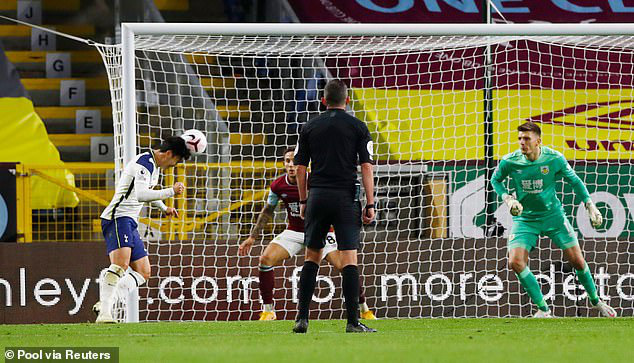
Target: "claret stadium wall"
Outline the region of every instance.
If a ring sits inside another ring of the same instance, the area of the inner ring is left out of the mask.
[[[360,257],[368,304],[380,318],[412,317],[527,316],[532,313],[528,297],[519,293],[519,284],[507,268],[502,253],[505,249],[505,239],[433,239],[407,243],[387,243],[374,255],[365,251]],[[108,263],[101,242],[61,243],[42,242],[25,244],[0,244],[0,261],[4,268],[0,288],[3,307],[0,319],[2,324],[37,323],[87,322],[95,319],[91,309],[98,296],[98,278],[100,269]],[[145,293],[141,290],[140,321],[177,320],[256,320],[261,309],[257,284],[257,266],[241,261],[237,256],[237,246],[218,248],[217,256],[204,256],[205,244],[200,242],[188,248],[182,248],[179,264],[167,265],[158,256],[169,253],[170,246],[150,245],[150,260],[159,277],[151,279]],[[599,295],[616,307],[624,316],[632,315],[631,304],[634,299],[633,278],[627,259],[621,258],[632,252],[628,242],[580,240],[590,266],[594,272]],[[532,257],[531,266],[549,302],[569,316],[593,316],[584,301],[585,293],[569,267],[561,262],[561,254],[542,249]],[[340,277],[331,267],[321,266],[312,318],[331,319],[343,318]],[[301,257],[290,259],[277,275],[276,307],[279,319],[295,319]]]

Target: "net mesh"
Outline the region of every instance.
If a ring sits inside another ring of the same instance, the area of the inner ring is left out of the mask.
[[[166,203],[179,209],[180,219],[164,219],[155,211],[145,211],[151,222],[140,226],[149,250],[154,275],[140,293],[141,320],[205,320],[254,319],[262,308],[258,290],[258,257],[272,238],[285,229],[285,213],[282,207],[248,257],[237,257],[238,243],[246,238],[264,204],[269,183],[284,173],[280,152],[296,143],[301,125],[321,111],[320,92],[328,78],[341,78],[350,86],[350,112],[367,124],[375,140],[377,222],[363,229],[360,269],[369,307],[380,317],[489,317],[530,315],[535,309],[507,267],[506,242],[512,221],[506,205],[488,189],[488,179],[501,157],[517,149],[517,125],[529,120],[541,125],[543,144],[563,153],[586,185],[607,222],[594,231],[579,198],[567,184],[558,184],[559,196],[575,230],[602,297],[624,315],[633,315],[634,301],[631,236],[634,199],[632,192],[632,107],[633,57],[631,37],[617,36],[285,36],[135,36],[135,71],[138,153],[165,137],[194,127],[206,133],[209,145],[204,155],[162,175],[164,187],[180,180],[186,184],[186,194]],[[529,264],[556,316],[582,316],[597,315],[586,306],[585,293],[559,250],[548,238],[541,238]],[[294,257],[276,269],[275,306],[279,320],[295,317],[301,258]],[[343,318],[341,282],[336,270],[324,263],[321,267],[313,318]],[[101,48],[110,76],[114,113],[117,166],[122,167],[121,55],[119,47]]]

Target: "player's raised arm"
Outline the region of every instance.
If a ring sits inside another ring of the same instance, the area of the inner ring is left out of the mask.
[[[134,190],[136,194],[136,199],[140,202],[150,202],[163,200],[181,194],[184,190],[184,186],[182,182],[177,182],[171,187],[158,190],[153,190],[150,186],[156,184],[158,177],[154,170],[155,166],[148,158],[137,161],[134,177]],[[180,137],[168,137],[163,142],[152,154],[154,161],[159,169],[167,169],[173,167],[190,156],[190,151]],[[153,183],[153,174],[155,179]]]
[[[603,219],[601,213],[591,199],[587,188],[583,182],[572,168],[563,155],[557,159],[560,168],[557,174],[561,176],[573,187],[575,194],[581,198],[587,210],[591,223],[595,228],[599,227],[603,223]]]
[[[178,213],[176,209],[171,207],[167,207],[162,201],[163,200],[181,194],[184,190],[184,186],[182,182],[177,182],[170,188],[166,188],[158,190],[154,190],[150,188],[151,173],[143,166],[139,165],[134,181],[134,188],[137,200],[140,202],[149,202],[154,207],[158,208],[168,216],[174,216],[178,217]]]
[[[151,202],[163,200],[180,194],[184,191],[184,186],[181,182],[177,182],[171,187],[158,190],[154,190],[149,188],[149,177],[146,179],[138,176],[146,174],[142,169],[135,178],[135,188],[137,200],[140,202]]]
[[[185,188],[183,183],[177,182],[171,187],[158,190],[152,189],[152,185],[156,184],[156,180],[152,183],[153,168],[153,164],[148,162],[140,162],[136,167],[136,172],[134,176],[134,189],[136,197],[139,202],[149,202],[153,207],[158,208],[168,216],[174,216],[179,217],[176,208],[168,207],[161,201],[174,196],[182,194]],[[189,157],[191,150],[189,147],[182,148],[175,146],[181,142],[179,137],[167,138],[152,155],[158,167],[165,169],[176,166],[179,162]]]

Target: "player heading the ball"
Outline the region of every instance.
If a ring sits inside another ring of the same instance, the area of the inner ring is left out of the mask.
[[[173,167],[190,157],[190,150],[182,137],[168,137],[156,148],[135,156],[125,167],[118,181],[115,193],[110,203],[101,215],[102,230],[111,264],[103,275],[103,280],[100,286],[100,300],[92,309],[98,314],[96,323],[116,323],[112,316],[113,297],[117,288],[123,297],[133,288],[143,285],[150,278],[150,266],[148,254],[137,230],[139,215],[145,202],[149,202],[154,206],[160,209],[168,216],[178,216],[177,209],[165,206],[162,200],[181,194],[184,190],[184,185],[179,182],[168,188],[157,190],[152,190],[158,183],[160,170]]]

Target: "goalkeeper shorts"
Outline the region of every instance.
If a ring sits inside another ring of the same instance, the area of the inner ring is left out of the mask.
[[[547,236],[562,250],[578,245],[577,235],[571,224],[563,213],[557,212],[542,218],[524,218],[521,216],[513,218],[513,223],[508,240],[507,249],[511,250],[515,248],[521,247],[530,252],[536,247],[539,236]]]

